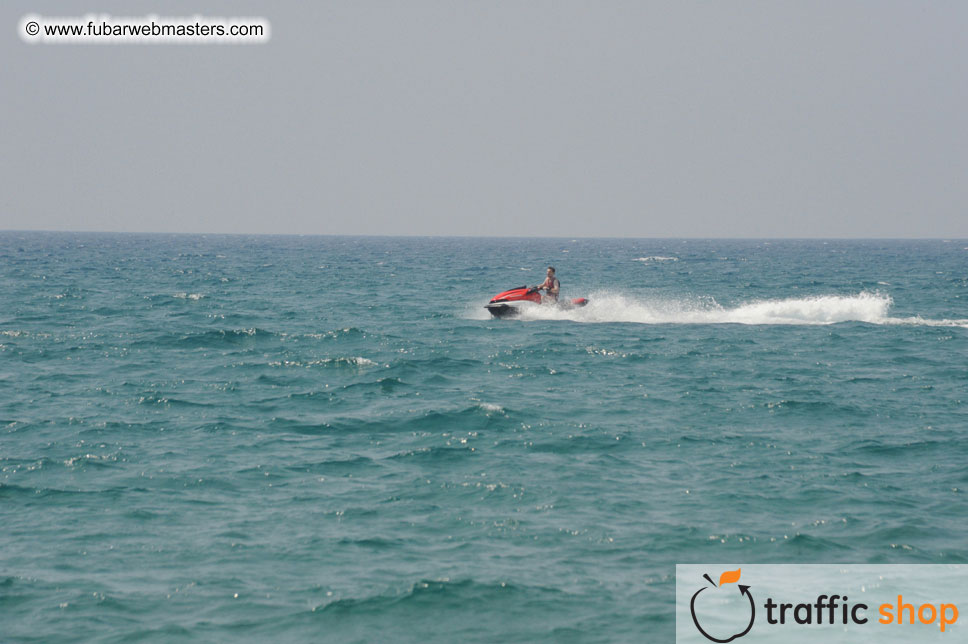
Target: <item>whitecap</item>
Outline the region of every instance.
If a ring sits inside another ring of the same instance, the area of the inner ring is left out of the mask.
[[[585,307],[573,309],[536,305],[522,306],[518,319],[526,321],[541,320],[564,320],[593,323],[690,324],[799,325],[824,325],[854,321],[883,325],[899,325],[904,324],[930,326],[968,327],[968,320],[956,319],[928,319],[917,316],[901,318],[888,316],[893,302],[891,296],[878,292],[864,292],[848,295],[821,295],[806,297],[755,300],[731,306],[723,306],[710,297],[654,298],[636,298],[626,295],[603,291],[589,294],[589,302]]]

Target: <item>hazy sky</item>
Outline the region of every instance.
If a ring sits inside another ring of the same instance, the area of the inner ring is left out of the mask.
[[[968,2],[779,2],[449,1],[429,2],[56,2],[8,0],[0,4],[0,229],[285,233],[691,237],[968,237]],[[18,20],[26,13],[80,16],[94,11],[124,16],[160,15],[265,16],[273,25],[267,46],[28,45],[18,37]]]

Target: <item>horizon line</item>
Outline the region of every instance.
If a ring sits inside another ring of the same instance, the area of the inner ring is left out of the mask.
[[[765,236],[657,236],[653,237],[593,235],[551,236],[529,235],[484,235],[462,234],[383,234],[361,233],[288,233],[206,232],[138,231],[86,230],[25,229],[0,229],[0,234],[16,233],[43,234],[122,235],[139,235],[158,236],[165,235],[188,236],[263,237],[345,237],[433,239],[528,239],[561,240],[596,239],[607,240],[631,239],[642,240],[719,240],[740,241],[744,240],[775,241],[968,241],[968,237],[863,237],[859,236],[839,237],[829,237],[821,236],[813,237],[791,236],[787,237]]]

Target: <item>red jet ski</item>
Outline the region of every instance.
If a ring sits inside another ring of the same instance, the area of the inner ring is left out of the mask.
[[[494,317],[508,317],[515,316],[520,314],[523,303],[528,302],[539,305],[548,306],[555,306],[563,309],[567,309],[585,306],[589,301],[585,298],[578,298],[556,302],[545,302],[537,287],[520,286],[503,292],[493,297],[485,307]]]

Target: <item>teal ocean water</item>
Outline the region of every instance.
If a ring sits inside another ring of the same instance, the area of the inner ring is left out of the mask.
[[[968,443],[968,241],[769,241],[361,238],[5,233],[0,233],[0,630],[2,642],[224,642],[247,641],[419,642],[668,642],[674,635],[675,562],[966,563]],[[556,265],[565,295],[592,299],[577,311],[535,310],[516,320],[491,320],[482,308],[491,294],[540,279],[547,264]]]

